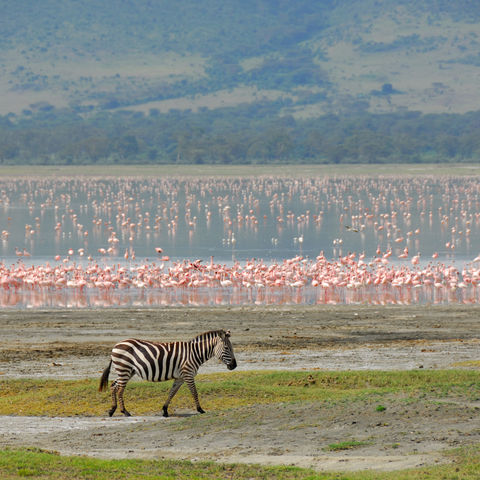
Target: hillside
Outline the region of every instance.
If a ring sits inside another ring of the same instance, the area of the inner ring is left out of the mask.
[[[126,107],[147,112],[153,107],[164,113],[172,108],[191,109],[256,102],[260,99],[288,99],[288,112],[299,118],[346,111],[393,112],[407,109],[431,113],[459,113],[480,108],[480,57],[478,53],[480,41],[480,5],[471,1],[352,1],[255,1],[210,0],[201,2],[186,0],[181,2],[117,0],[105,2],[66,0],[47,0],[40,2],[4,0],[0,22],[0,114],[18,113],[44,102],[59,107],[106,109]]]
[[[38,2],[3,0],[0,27],[0,163],[64,163],[121,162],[183,163],[344,162],[476,160],[480,154],[478,113],[480,109],[480,4],[469,0],[427,0],[423,2],[384,0],[297,0],[269,0],[141,1],[45,0]]]

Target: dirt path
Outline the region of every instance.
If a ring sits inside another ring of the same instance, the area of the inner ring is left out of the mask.
[[[0,316],[0,378],[26,376],[66,378],[97,377],[108,361],[109,350],[116,341],[130,337],[164,340],[185,339],[203,331],[215,328],[230,328],[240,369],[399,369],[468,367],[468,362],[480,360],[480,308],[471,306],[433,307],[372,307],[368,306],[286,307],[189,308],[53,311],[3,311]],[[330,470],[353,470],[365,468],[388,470],[445,461],[441,450],[464,444],[480,442],[480,401],[462,398],[444,400],[426,397],[414,403],[393,397],[381,400],[387,410],[377,413],[376,404],[361,400],[333,407],[315,403],[282,405],[274,409],[265,406],[245,407],[227,412],[209,412],[205,415],[192,415],[191,410],[179,411],[168,420],[159,416],[124,418],[64,418],[2,417],[0,424],[0,442],[5,445],[37,445],[67,454],[85,454],[103,457],[136,457],[149,458],[172,457],[272,464],[292,464]],[[327,448],[329,444],[352,439],[366,443],[356,449],[331,453]],[[223,370],[222,366],[211,362],[201,372]]]

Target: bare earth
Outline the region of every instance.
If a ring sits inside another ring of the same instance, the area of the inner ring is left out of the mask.
[[[187,339],[206,330],[221,328],[230,329],[240,369],[342,370],[476,368],[480,359],[480,306],[310,306],[191,308],[19,311],[4,310],[0,315],[0,378],[38,377],[63,378],[97,377],[106,365],[112,345],[123,338],[136,337],[162,341]],[[79,454],[110,458],[178,458],[307,466],[322,470],[397,469],[448,461],[441,451],[457,446],[480,442],[480,400],[424,398],[412,403],[397,397],[381,399],[386,410],[378,413],[372,400],[358,400],[349,404],[331,406],[319,403],[282,404],[277,408],[260,405],[198,415],[188,408],[177,408],[169,419],[158,416],[125,418],[91,417],[56,418],[5,416],[0,420],[0,440],[2,445],[33,445],[56,450],[64,454]],[[352,439],[366,442],[363,447],[332,453],[325,448],[330,444]],[[201,373],[224,370],[224,366],[211,361],[201,369]],[[130,409],[134,414],[134,398],[128,398]],[[106,393],[105,411],[110,406]]]

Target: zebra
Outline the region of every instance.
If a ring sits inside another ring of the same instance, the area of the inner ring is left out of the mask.
[[[168,417],[168,407],[172,399],[184,382],[187,384],[195,402],[196,408],[199,413],[205,413],[200,405],[194,379],[200,366],[210,358],[215,357],[225,364],[229,370],[235,369],[237,365],[230,339],[230,331],[218,330],[203,333],[186,342],[177,342],[159,343],[135,339],[128,339],[117,344],[113,347],[109,364],[105,369],[100,380],[99,391],[106,390],[112,362],[118,377],[111,383],[112,406],[108,413],[111,418],[117,408],[117,393],[121,411],[126,417],[131,416],[125,407],[123,396],[127,382],[136,374],[147,381],[165,381],[173,378],[174,382],[169,392],[168,397],[162,409],[164,417]]]

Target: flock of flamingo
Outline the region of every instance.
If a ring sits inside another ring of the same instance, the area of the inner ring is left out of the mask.
[[[2,260],[0,264],[0,306],[79,306],[277,303],[478,303],[480,298],[480,258],[475,252],[480,221],[480,183],[473,178],[401,177],[371,178],[336,177],[290,179],[273,177],[211,179],[166,177],[161,179],[71,178],[3,179],[0,183],[0,209]],[[236,259],[243,246],[253,241],[260,254],[255,258]],[[182,251],[205,252],[187,260],[177,253]],[[224,260],[220,261],[211,252],[213,247]],[[458,267],[456,254],[466,260]]]

